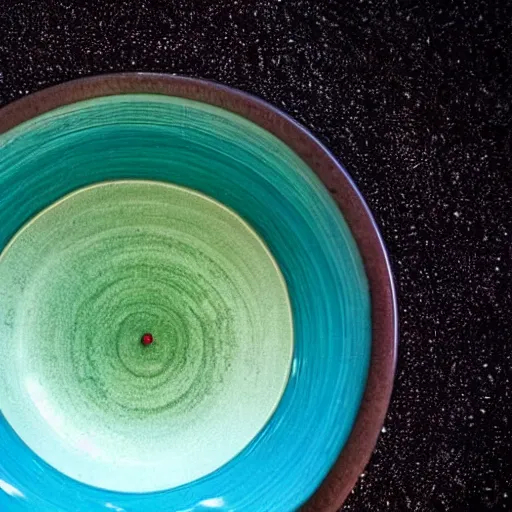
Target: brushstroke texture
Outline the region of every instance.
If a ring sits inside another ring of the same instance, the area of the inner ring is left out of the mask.
[[[349,228],[325,188],[307,165],[281,141],[251,122],[218,108],[177,98],[152,95],[122,95],[81,102],[35,118],[0,137],[0,247],[4,247],[25,222],[64,195],[81,187],[108,180],[147,179],[169,182],[197,190],[228,206],[249,223],[267,244],[286,281],[293,313],[294,349],[289,382],[276,411],[262,430],[238,456],[206,477],[180,487],[157,493],[123,494],[86,486],[54,470],[27,448],[5,420],[0,420],[0,478],[18,492],[0,494],[0,506],[10,511],[69,512],[79,502],[81,511],[92,512],[115,510],[127,512],[193,512],[243,510],[247,512],[289,512],[301,504],[320,483],[346,442],[356,416],[365,385],[371,346],[371,323],[368,285],[359,253]]]

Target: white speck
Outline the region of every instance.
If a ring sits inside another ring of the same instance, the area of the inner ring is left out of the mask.
[[[387,429],[383,426],[381,430],[382,433],[386,433],[387,431]]]
[[[499,271],[500,269],[497,265],[495,268],[495,271]]]
[[[484,414],[486,413],[485,409],[480,409],[480,411],[483,415]]]
[[[412,95],[408,92],[404,92],[404,96],[409,99],[411,96]]]
[[[455,217],[458,218],[460,217],[461,213],[457,211],[455,211],[454,214]]]
[[[484,363],[483,366],[485,368],[489,367],[488,366],[488,363]]]
[[[503,495],[504,498],[507,498],[508,496],[507,492],[504,492]]]

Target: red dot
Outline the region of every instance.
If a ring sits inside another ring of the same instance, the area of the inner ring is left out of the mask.
[[[154,340],[153,336],[149,333],[145,333],[142,337],[141,340],[142,344],[148,346],[146,345],[150,345]]]

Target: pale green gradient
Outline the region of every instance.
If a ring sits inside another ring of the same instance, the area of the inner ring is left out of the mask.
[[[0,366],[6,388],[2,390],[2,412],[13,428],[34,452],[61,472],[88,484],[118,491],[143,492],[175,487],[210,473],[237,455],[265,425],[278,403],[287,382],[293,349],[292,321],[286,286],[278,267],[262,241],[240,217],[212,199],[185,188],[156,182],[119,181],[88,187],[65,197],[38,215],[18,233],[0,256],[1,307],[8,320],[0,325]],[[156,341],[146,348],[139,342],[143,332],[152,332]]]

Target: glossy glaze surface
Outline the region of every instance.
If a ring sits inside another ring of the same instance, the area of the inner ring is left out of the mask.
[[[0,402],[3,414],[18,435],[40,457],[65,474],[90,485],[123,492],[147,492],[175,487],[209,474],[238,454],[261,430],[277,406],[287,382],[293,349],[291,312],[284,280],[271,255],[252,229],[235,214],[208,198],[184,188],[156,182],[116,181],[79,190],[46,209],[19,232],[0,256],[0,310],[6,313],[0,325]],[[155,342],[146,347],[140,340],[144,332],[150,332]]]
[[[365,385],[370,352],[370,312],[368,286],[361,259],[349,229],[323,185],[303,161],[271,134],[244,119],[217,108],[182,99],[147,95],[135,95],[92,100],[62,108],[27,123],[2,136],[0,170],[2,198],[0,243],[2,247],[29,218],[70,191],[99,181],[121,179],[150,179],[171,182],[201,191],[234,210],[246,220],[265,241],[283,273],[289,291],[295,331],[295,347],[289,382],[279,407],[263,430],[241,454],[207,477],[181,487],[158,493],[122,494],[85,486],[53,470],[25,447],[5,420],[0,425],[0,479],[5,483],[0,502],[15,510],[69,510],[69,503],[81,502],[83,510],[153,511],[266,510],[287,512],[297,507],[315,490],[337,457],[352,428]]]

